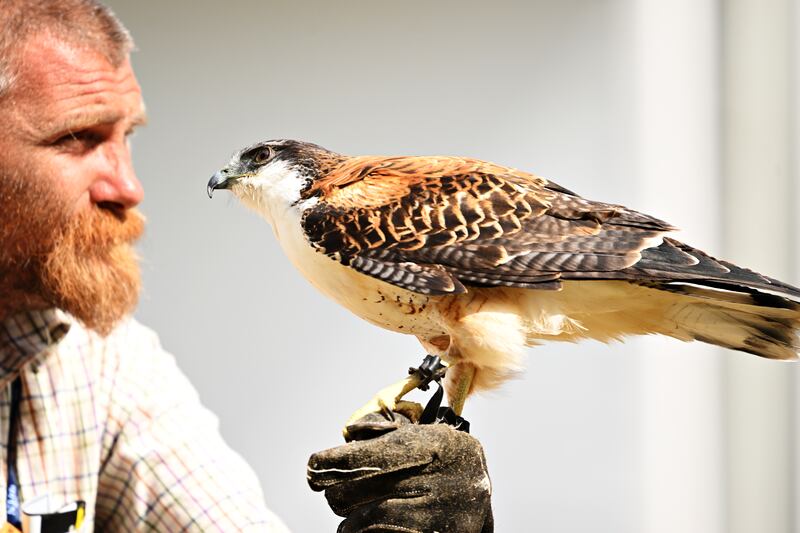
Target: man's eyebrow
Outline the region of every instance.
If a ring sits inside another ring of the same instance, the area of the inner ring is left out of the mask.
[[[124,113],[112,110],[98,112],[96,111],[78,113],[56,121],[49,125],[46,130],[45,138],[49,139],[56,138],[63,135],[100,125],[116,123],[125,117]],[[131,128],[142,126],[146,124],[148,119],[145,111],[141,109],[131,120]]]
[[[113,123],[121,119],[122,114],[118,112],[109,110],[102,112],[89,112],[73,114],[53,122],[47,129],[48,137],[55,136],[66,133],[79,131],[93,126]]]

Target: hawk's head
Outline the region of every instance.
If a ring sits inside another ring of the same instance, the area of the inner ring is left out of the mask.
[[[229,189],[244,202],[260,212],[264,209],[285,208],[295,205],[303,198],[303,192],[309,189],[315,180],[325,175],[330,168],[340,163],[344,157],[313,144],[294,140],[270,140],[251,145],[234,154],[226,167],[215,173],[208,182],[207,191],[210,198],[216,189]]]

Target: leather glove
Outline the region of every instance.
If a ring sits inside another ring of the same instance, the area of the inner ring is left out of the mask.
[[[338,533],[381,532],[428,533],[432,532],[477,533],[492,533],[494,528],[491,507],[491,486],[481,445],[475,438],[446,424],[411,424],[403,415],[395,414],[395,421],[386,420],[381,414],[373,413],[347,428],[354,442],[313,454],[308,463],[308,482],[313,491],[323,491],[332,510],[345,519],[338,528]]]

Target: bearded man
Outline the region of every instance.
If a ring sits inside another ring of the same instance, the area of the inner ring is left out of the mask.
[[[196,393],[152,332],[129,317],[136,305],[140,282],[134,243],[142,234],[145,220],[136,209],[144,194],[132,167],[128,136],[146,120],[141,92],[128,58],[133,43],[127,31],[107,8],[93,0],[3,0],[0,12],[0,317],[0,436],[6,500],[6,527],[21,527],[20,504],[46,494],[62,516],[79,508],[73,523],[83,531],[179,530],[286,531],[284,524],[266,509],[257,479],[246,463],[222,441],[215,417],[200,404]],[[339,530],[466,531],[490,531],[489,486],[480,446],[472,439],[447,427],[377,422],[365,425],[367,440],[314,455],[309,465],[309,481],[316,490],[324,490],[334,511],[347,518]]]

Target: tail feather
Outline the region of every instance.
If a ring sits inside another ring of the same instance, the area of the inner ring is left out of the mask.
[[[650,281],[639,281],[643,285],[682,296],[688,306],[678,305],[667,309],[682,330],[679,334],[688,334],[694,339],[774,359],[798,359],[800,319],[800,289],[726,261],[716,259],[698,249],[666,237],[660,246],[642,251],[642,259],[633,268],[650,277]]]
[[[769,306],[782,305],[775,298],[796,303],[800,302],[800,289],[788,284],[726,261],[717,259],[700,250],[670,238],[665,238],[660,246],[643,250],[641,260],[627,270],[638,273],[638,280],[650,280],[661,285],[673,283],[690,283],[713,289],[725,290],[738,293],[750,294],[757,303]]]
[[[524,289],[512,289],[524,305],[520,313],[527,318],[529,345],[545,338],[572,342],[588,337],[605,343],[634,335],[661,334],[685,341],[696,340],[773,359],[796,360],[800,351],[800,304],[784,297],[764,293],[743,285],[726,288],[711,287],[694,280],[690,282],[566,281],[561,291],[531,291]]]
[[[665,284],[656,288],[681,295],[688,305],[672,306],[667,313],[668,317],[680,326],[680,335],[687,335],[696,340],[773,359],[788,360],[797,360],[800,343],[798,336],[800,329],[800,304],[779,296],[757,292],[747,287],[736,287],[741,293],[728,289],[718,289],[689,285]]]

